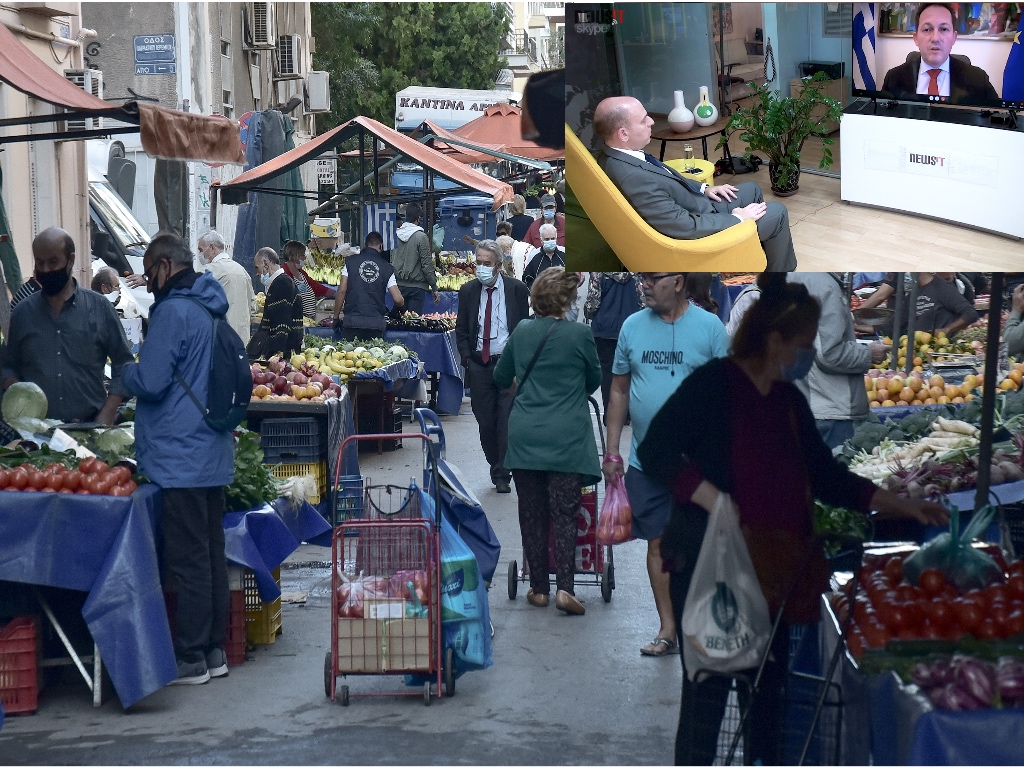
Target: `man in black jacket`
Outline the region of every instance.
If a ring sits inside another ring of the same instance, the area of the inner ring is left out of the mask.
[[[494,381],[493,372],[510,334],[521,320],[527,317],[529,310],[529,292],[524,283],[502,273],[502,252],[495,240],[483,240],[478,243],[475,257],[477,277],[460,287],[456,328],[457,345],[467,376],[473,412],[478,424],[482,449],[489,464],[491,479],[499,493],[511,493],[511,473],[504,466],[508,428],[508,420],[514,395],[512,389],[500,389]]]
[[[385,294],[390,293],[394,303],[394,311],[399,312],[405,303],[403,296],[397,285],[394,270],[382,255],[383,239],[379,232],[370,232],[364,242],[364,248],[357,256],[348,258],[342,272],[339,286],[335,298],[333,327],[336,334],[342,333],[345,340],[382,338],[386,327],[386,313]]]
[[[949,101],[955,104],[980,100],[998,100],[999,96],[992,85],[986,72],[964,60],[950,55],[951,49],[957,38],[957,18],[952,6],[944,3],[924,3],[918,7],[913,38],[920,51],[919,55],[912,52],[904,63],[889,70],[885,75],[882,90],[900,98],[905,98],[911,95],[926,95],[937,101]]]

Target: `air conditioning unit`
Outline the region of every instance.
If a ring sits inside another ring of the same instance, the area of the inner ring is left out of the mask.
[[[101,70],[87,69],[69,69],[64,72],[65,78],[87,92],[98,98],[103,99],[103,74]],[[77,120],[69,120],[64,122],[64,131],[77,131],[99,129],[103,127],[103,118],[88,118]]]
[[[269,2],[252,2],[247,4],[246,12],[247,40],[249,47],[253,49],[270,50],[276,48],[276,37],[274,27],[274,4]]]
[[[311,113],[330,112],[329,71],[310,71],[306,80],[306,112]]]
[[[291,34],[278,36],[277,43],[277,79],[296,79],[301,77],[301,40],[299,35]]]

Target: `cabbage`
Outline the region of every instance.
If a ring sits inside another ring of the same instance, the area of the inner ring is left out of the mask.
[[[385,354],[383,349],[379,347],[373,347],[368,350],[371,356],[375,358],[383,358]]]
[[[396,360],[407,359],[409,356],[405,348],[396,345],[388,349],[387,353],[391,358]]]
[[[105,430],[97,436],[95,442],[97,450],[105,454],[116,456],[122,458],[131,456],[135,440],[133,430],[121,427]]]
[[[23,417],[35,419],[45,419],[48,411],[48,402],[45,394],[37,384],[30,382],[17,382],[8,389],[0,402],[0,408],[4,421],[10,423],[12,419]]]

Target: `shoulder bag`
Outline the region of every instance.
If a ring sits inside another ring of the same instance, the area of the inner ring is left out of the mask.
[[[529,362],[521,378],[517,384],[516,392],[521,392],[533,368],[553,329],[557,323],[557,320],[554,320],[545,333],[533,356]]]

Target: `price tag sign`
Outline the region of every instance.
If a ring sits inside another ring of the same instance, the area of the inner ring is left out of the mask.
[[[335,170],[335,160],[331,159],[319,159],[317,162],[317,171],[318,183],[322,185],[331,185],[335,184],[335,179],[336,175]]]

